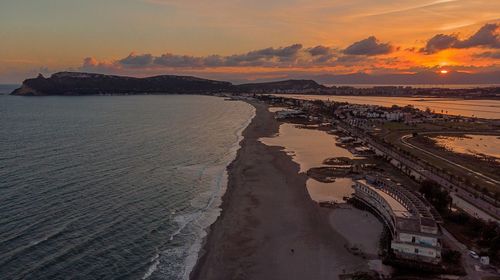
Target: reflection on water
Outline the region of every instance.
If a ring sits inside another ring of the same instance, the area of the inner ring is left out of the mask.
[[[336,137],[326,133],[326,132],[314,129],[308,129],[300,128],[293,124],[287,123],[280,124],[279,133],[276,137],[264,138],[259,139],[265,144],[271,146],[280,146],[284,147],[286,152],[293,155],[294,161],[300,165],[300,171],[305,172],[311,168],[314,167],[322,166],[325,159],[332,157],[343,157],[354,158],[353,154],[346,150],[335,145],[336,141]]]
[[[433,138],[439,146],[443,147],[453,152],[466,154],[473,155],[484,155],[497,158],[497,161],[500,161],[500,137],[492,135],[466,135],[462,136],[438,136]]]
[[[307,172],[310,168],[324,166],[323,161],[328,158],[337,157],[357,158],[346,149],[336,146],[336,137],[321,130],[300,128],[293,124],[287,123],[280,124],[279,134],[274,137],[259,139],[265,144],[271,146],[279,146],[284,147],[286,152],[292,156],[294,161],[300,165],[300,172]],[[307,188],[312,199],[316,201],[329,201],[342,202],[343,197],[350,196],[353,192],[352,186],[353,182],[351,178],[337,178],[334,182],[328,183],[324,183],[311,179],[307,179]]]
[[[294,95],[282,94],[281,96],[307,100],[318,100],[343,102],[347,102],[355,104],[365,104],[389,107],[393,105],[403,106],[412,105],[416,108],[423,110],[428,108],[436,113],[440,113],[452,115],[458,115],[470,117],[472,116],[481,118],[496,119],[500,119],[500,100],[468,100],[453,98],[429,98],[407,97],[392,97],[370,96],[344,96],[322,95]]]

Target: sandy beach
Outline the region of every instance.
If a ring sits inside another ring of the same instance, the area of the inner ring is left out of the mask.
[[[221,215],[211,228],[197,264],[191,274],[192,279],[338,279],[338,274],[366,270],[366,261],[349,253],[345,248],[347,242],[329,223],[329,209],[321,209],[309,196],[306,186],[307,177],[304,173],[299,174],[300,168],[282,148],[269,146],[262,143],[259,138],[273,136],[279,131],[279,124],[264,104],[255,102],[256,116],[243,133],[244,138],[235,160],[228,168],[229,178],[228,187],[223,199]]]

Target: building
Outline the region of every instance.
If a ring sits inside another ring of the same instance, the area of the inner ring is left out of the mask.
[[[304,114],[304,112],[300,110],[288,109],[284,109],[286,110],[283,110],[275,112],[275,118],[279,120],[289,118],[304,118],[308,117]]]
[[[365,179],[356,180],[354,188],[355,192],[354,197],[372,209],[385,222],[391,233],[392,238],[390,247],[395,256],[399,258],[404,259],[436,264],[441,261],[441,233],[438,224],[442,222],[441,218],[428,202],[423,197],[384,177],[378,176],[367,175]]]

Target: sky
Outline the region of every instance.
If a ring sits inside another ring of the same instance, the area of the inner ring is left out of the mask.
[[[500,71],[500,1],[482,0],[249,0],[34,0],[0,0],[0,83],[18,83],[39,73],[46,75],[60,71],[80,71],[122,75],[145,76],[164,74],[191,75],[233,81],[248,81],[328,74],[337,75],[355,73],[366,73],[372,75],[395,74],[410,74],[428,71],[457,71],[478,74]]]

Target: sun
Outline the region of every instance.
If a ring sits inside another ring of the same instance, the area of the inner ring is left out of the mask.
[[[445,69],[439,71],[441,72],[439,73],[443,74],[447,74],[448,72],[448,70],[443,70]]]

